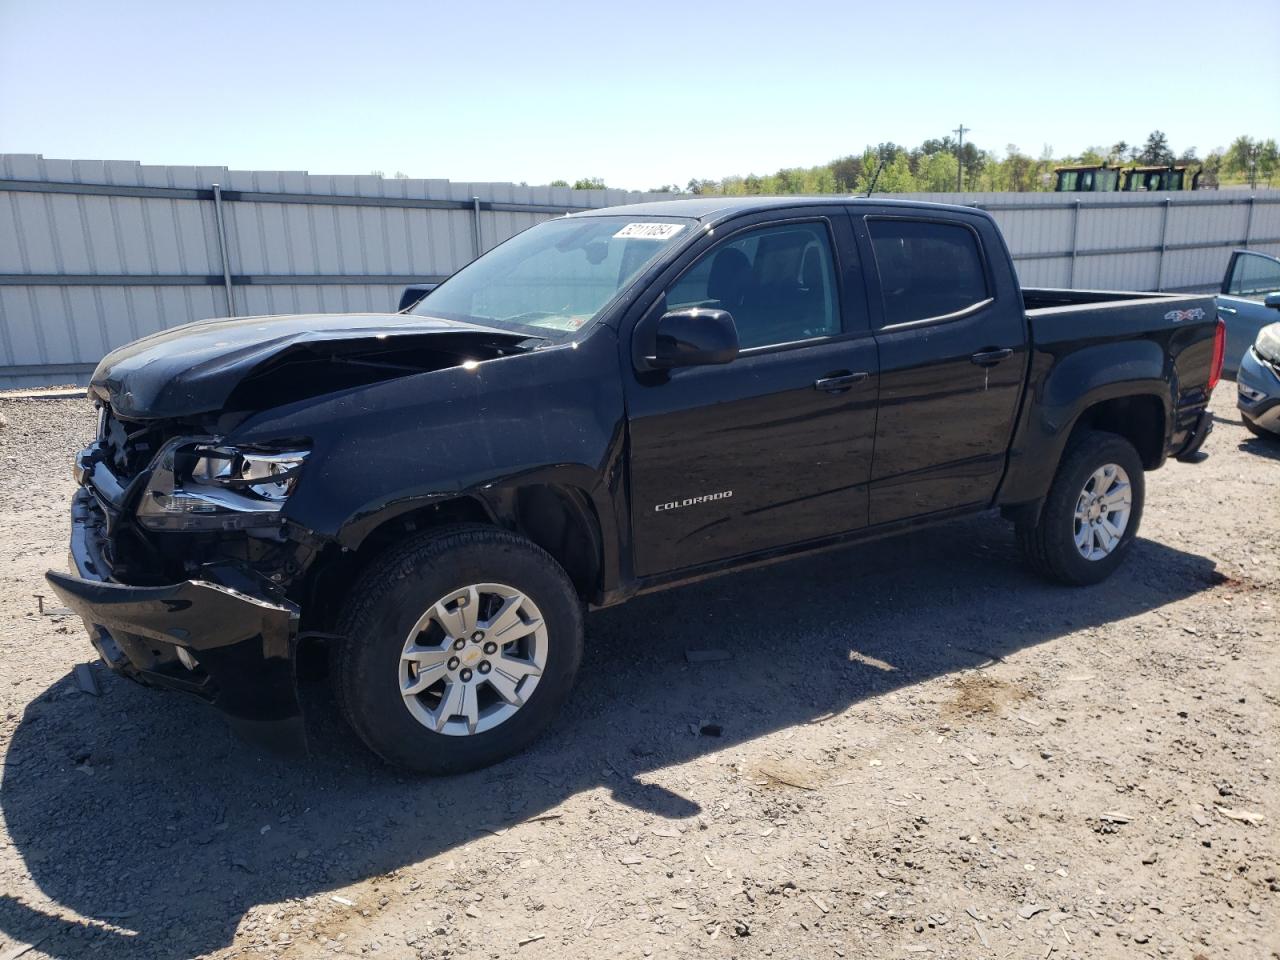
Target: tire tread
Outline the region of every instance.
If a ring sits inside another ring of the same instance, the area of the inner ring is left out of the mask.
[[[1071,556],[1052,540],[1058,524],[1064,520],[1063,511],[1073,511],[1078,491],[1065,481],[1087,463],[1105,458],[1107,449],[1112,449],[1115,456],[1126,458],[1139,473],[1136,477],[1130,468],[1131,481],[1137,488],[1130,521],[1122,542],[1113,555],[1117,557],[1125,551],[1135,535],[1141,519],[1145,487],[1141,475],[1141,460],[1132,444],[1124,437],[1108,431],[1086,430],[1073,437],[1065,450],[1036,523],[1019,523],[1016,528],[1016,538],[1020,549],[1029,566],[1037,573],[1047,579],[1070,585],[1083,585],[1099,581],[1097,577],[1082,577],[1070,568]],[[1105,568],[1104,577],[1109,574],[1111,565]]]

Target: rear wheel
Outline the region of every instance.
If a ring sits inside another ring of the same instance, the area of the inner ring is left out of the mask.
[[[502,530],[475,526],[436,530],[407,542],[375,562],[356,587],[339,621],[343,641],[335,652],[334,679],[338,700],[352,727],[368,746],[390,763],[426,773],[454,773],[486,766],[523,749],[549,725],[570,692],[582,655],[583,629],[580,602],[567,576],[551,556],[531,542]]]
[[[1083,585],[1100,582],[1117,569],[1137,533],[1143,509],[1145,489],[1143,464],[1132,444],[1119,435],[1091,430],[1074,439],[1063,458],[1036,524],[1021,523],[1017,530],[1020,546],[1033,567],[1043,575],[1066,584]]]

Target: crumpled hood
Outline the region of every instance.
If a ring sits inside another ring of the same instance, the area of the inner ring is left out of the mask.
[[[527,338],[507,331],[443,319],[406,314],[307,314],[202,320],[153,334],[109,353],[99,364],[90,381],[90,391],[109,401],[117,415],[129,419],[175,418],[221,410],[234,389],[251,373],[291,350],[323,349],[327,343],[349,352],[363,342],[384,354],[401,342],[406,346],[431,341],[455,343],[471,336],[490,345],[497,339],[515,342]]]

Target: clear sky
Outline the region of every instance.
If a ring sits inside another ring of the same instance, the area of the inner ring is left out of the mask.
[[[1165,130],[1173,149],[1223,147],[1237,134],[1280,138],[1280,1],[1271,0],[1208,4],[1198,0],[1043,2],[691,2],[594,0],[590,3],[231,0],[0,0],[0,152],[41,153],[49,157],[354,173],[403,171],[413,177],[540,182],[595,176],[628,188],[821,163],[883,140],[912,145],[965,124],[977,145],[1002,152],[1011,143],[1036,156],[1047,144],[1059,155]]]

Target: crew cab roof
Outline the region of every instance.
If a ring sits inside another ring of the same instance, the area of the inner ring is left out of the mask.
[[[952,212],[983,213],[975,207],[919,201],[845,195],[792,196],[703,196],[690,198],[644,202],[597,209],[571,214],[575,217],[622,215],[649,217],[681,217],[713,222],[733,217],[780,208],[791,208],[799,206],[820,206],[866,204]]]

